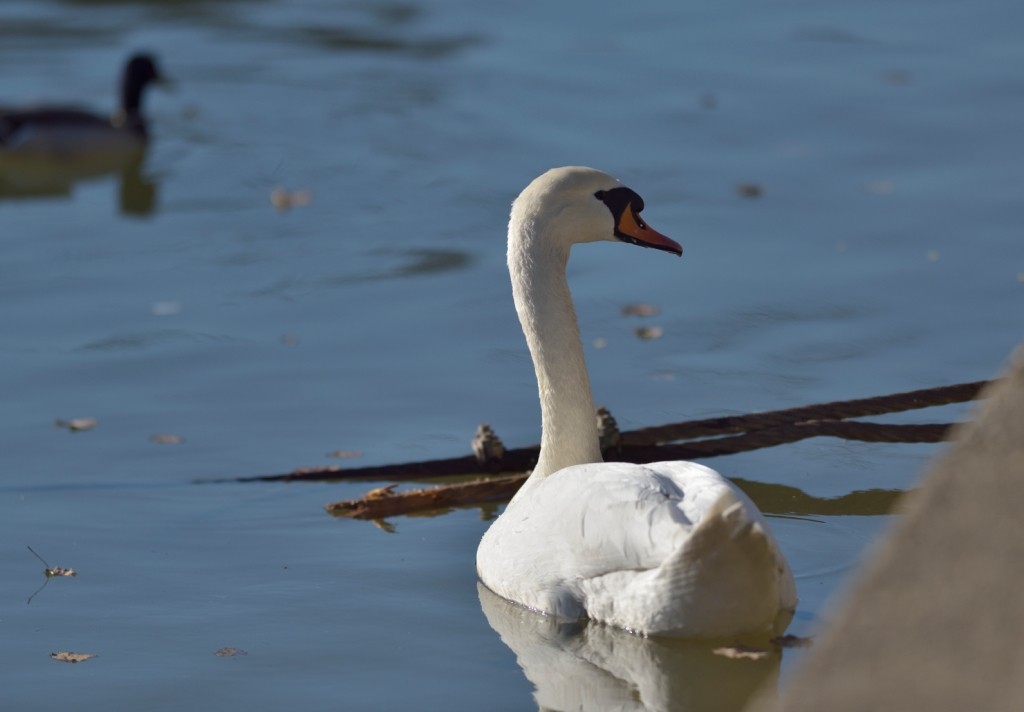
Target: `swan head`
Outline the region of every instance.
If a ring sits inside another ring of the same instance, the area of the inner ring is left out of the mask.
[[[588,167],[562,167],[549,170],[532,181],[513,203],[510,226],[532,234],[543,233],[546,239],[567,250],[575,243],[602,241],[620,241],[682,255],[682,248],[678,243],[650,227],[640,216],[645,203],[637,193],[606,173]]]

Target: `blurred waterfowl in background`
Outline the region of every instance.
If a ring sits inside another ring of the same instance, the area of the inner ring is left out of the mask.
[[[120,88],[120,103],[112,115],[106,116],[72,104],[41,104],[25,106],[0,105],[0,196],[17,197],[68,196],[75,182],[112,173],[122,173],[122,211],[132,213],[147,213],[151,211],[153,199],[151,187],[139,191],[126,189],[125,184],[142,185],[140,170],[150,133],[142,108],[145,91],[152,84],[168,84],[154,57],[146,53],[137,53],[130,57],[124,68]]]
[[[0,152],[73,156],[78,153],[141,147],[148,139],[148,128],[141,110],[144,92],[151,83],[166,83],[153,57],[148,54],[135,54],[129,59],[122,76],[119,107],[109,118],[72,105],[40,105],[21,108],[0,107]]]

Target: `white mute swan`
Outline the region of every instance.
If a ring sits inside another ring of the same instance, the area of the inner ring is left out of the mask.
[[[514,201],[509,222],[508,261],[515,303],[537,374],[542,416],[541,450],[536,468],[506,509],[483,536],[476,556],[480,581],[498,595],[545,614],[574,618],[586,617],[642,634],[699,637],[718,637],[771,632],[778,619],[795,608],[796,592],[792,574],[762,515],[746,495],[712,469],[683,460],[642,465],[602,462],[590,385],[566,275],[567,260],[573,243],[618,240],[682,255],[682,246],[646,225],[639,214],[645,205],[638,194],[603,172],[581,166],[552,169],[535,179]]]

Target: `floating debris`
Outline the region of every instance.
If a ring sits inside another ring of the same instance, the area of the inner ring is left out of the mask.
[[[270,201],[274,208],[281,212],[287,211],[294,207],[299,207],[307,205],[311,203],[313,198],[312,193],[308,190],[302,189],[291,191],[279,185],[271,191]]]
[[[593,344],[594,348],[598,349],[602,349],[607,347],[608,343],[607,338],[599,337],[594,339]]]
[[[97,422],[96,418],[74,418],[69,420],[58,419],[54,421],[55,427],[67,429],[72,432],[78,432],[92,430],[97,426]]]
[[[759,660],[769,657],[770,651],[766,649],[744,645],[729,646],[712,649],[713,654],[732,659],[742,659]]]
[[[335,450],[328,453],[327,456],[336,459],[349,459],[361,457],[364,453],[362,451],[354,450]]]
[[[52,652],[49,657],[54,660],[69,663],[76,663],[88,660],[99,656],[95,654],[89,653],[79,653],[67,651],[59,651],[57,652]]]
[[[912,83],[912,79],[909,72],[902,70],[890,70],[883,75],[883,78],[886,83],[895,86],[905,86]]]
[[[663,328],[656,326],[651,326],[647,327],[638,327],[633,331],[640,339],[647,340],[654,340],[660,338],[663,334]]]
[[[44,564],[44,581],[27,599],[26,605],[30,605],[32,601],[47,585],[52,577],[72,577],[77,576],[77,572],[73,568],[57,567],[52,567],[30,546],[28,546],[29,551]]]
[[[763,189],[761,185],[753,182],[743,182],[736,185],[737,194],[745,198],[760,198],[763,194]]]
[[[73,577],[77,575],[77,573],[74,569],[61,567],[50,567],[48,563],[31,546],[27,546],[28,550],[38,559],[44,564],[45,568],[44,573],[47,578],[56,577]]]
[[[895,190],[895,185],[893,181],[889,180],[879,180],[870,182],[865,186],[868,193],[879,195],[885,195],[893,193]]]
[[[654,305],[644,304],[631,304],[623,307],[622,310],[622,314],[626,316],[633,316],[648,317],[657,315],[660,311],[658,307]]]
[[[171,434],[155,434],[149,437],[149,441],[159,444],[165,444],[176,445],[184,443],[184,439],[182,436]]]
[[[214,654],[219,657],[231,657],[246,656],[248,655],[247,651],[229,646],[225,646],[217,650]]]
[[[291,334],[284,334],[280,339],[281,343],[286,346],[294,346],[299,344],[300,340],[298,336]]]
[[[161,301],[153,304],[151,308],[152,314],[156,316],[168,316],[175,315],[181,312],[182,308],[181,303],[174,301]]]

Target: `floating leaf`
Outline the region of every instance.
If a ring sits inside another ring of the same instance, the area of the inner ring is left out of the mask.
[[[632,305],[627,305],[622,308],[622,314],[628,316],[636,316],[647,317],[657,315],[660,311],[658,307],[654,305],[644,304],[630,304]]]
[[[712,652],[717,655],[732,659],[741,659],[760,660],[766,658],[769,654],[768,650],[751,646],[740,645],[715,648]]]
[[[27,598],[27,605],[30,605],[32,601],[46,586],[52,577],[73,577],[78,574],[74,569],[62,567],[52,567],[30,546],[27,547],[31,553],[44,564],[44,582]]]
[[[893,193],[895,190],[894,182],[890,180],[877,180],[868,183],[866,188],[869,193],[880,195],[889,194]]]
[[[759,184],[750,182],[738,183],[736,187],[737,192],[741,197],[748,198],[760,198],[763,194],[763,189]]]
[[[286,211],[294,207],[299,207],[307,205],[312,202],[312,194],[310,191],[303,189],[291,191],[286,188],[280,186],[273,189],[270,197],[270,201],[274,208],[281,212]]]
[[[180,303],[175,301],[161,301],[153,304],[151,308],[152,314],[156,316],[171,316],[180,313],[182,308]]]
[[[87,431],[96,427],[98,421],[94,418],[75,418],[68,420],[58,419],[54,422],[56,427],[65,428],[72,432],[81,431]]]
[[[59,651],[50,653],[50,658],[59,661],[69,663],[77,663],[97,657],[97,654],[85,653],[78,653],[67,651]]]
[[[222,647],[214,653],[216,656],[223,657],[230,657],[245,656],[249,654],[246,651],[232,647]]]
[[[171,444],[175,445],[184,443],[184,439],[182,436],[171,434],[155,434],[149,437],[151,442],[162,444]]]
[[[42,562],[46,568],[44,569],[44,573],[47,578],[54,577],[73,577],[77,575],[77,573],[73,568],[57,567],[50,567],[48,563],[31,546],[27,546],[28,550]]]
[[[635,334],[640,338],[644,340],[654,340],[660,338],[663,334],[663,328],[656,326],[651,326],[649,327],[639,327],[634,330]]]
[[[328,457],[339,459],[347,459],[360,457],[364,454],[360,451],[354,450],[337,450],[327,453]]]
[[[912,82],[911,75],[907,72],[903,70],[897,70],[893,69],[886,72],[883,76],[883,80],[888,84],[896,86],[904,86],[909,84]]]

